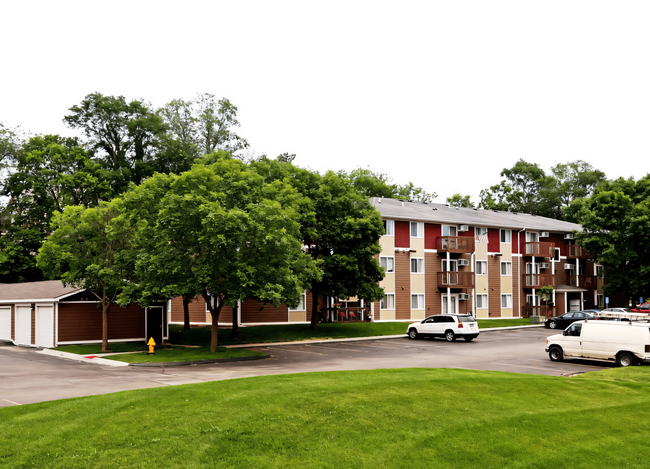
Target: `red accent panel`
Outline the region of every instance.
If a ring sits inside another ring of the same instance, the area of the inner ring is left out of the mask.
[[[441,236],[441,225],[435,224],[425,224],[425,238],[424,245],[425,249],[436,249],[437,238]]]
[[[518,233],[517,231],[513,230],[511,231],[512,241],[512,253],[517,254],[521,252],[525,252],[524,248],[523,243],[525,243],[525,232]],[[519,238],[519,244],[517,241]]]
[[[488,252],[500,252],[500,229],[494,229],[488,228]]]
[[[395,247],[400,248],[410,248],[410,222],[395,221]]]
[[[475,232],[474,227],[470,226],[468,231],[464,232],[459,232],[459,237],[473,237]]]
[[[548,240],[549,241],[555,243],[555,248],[560,248],[560,255],[562,256],[566,256],[567,254],[567,242],[564,238],[562,234],[557,234],[553,233]]]

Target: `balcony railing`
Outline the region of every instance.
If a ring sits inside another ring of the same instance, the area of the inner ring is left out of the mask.
[[[438,238],[437,243],[437,248],[438,252],[461,253],[473,253],[475,249],[475,237],[466,237],[446,236]]]
[[[541,288],[550,285],[555,287],[555,279],[554,275],[550,274],[524,274],[522,277],[522,288]]]
[[[554,257],[555,253],[554,251],[555,243],[549,242],[526,242],[523,256],[548,257]]]
[[[567,272],[567,278],[569,286],[579,287],[589,289],[597,289],[597,276],[575,275],[571,275]]]
[[[567,252],[567,259],[589,259],[592,257],[590,253],[580,245],[569,245]]]
[[[474,273],[470,272],[438,272],[438,287],[461,288],[470,288],[474,286]]]

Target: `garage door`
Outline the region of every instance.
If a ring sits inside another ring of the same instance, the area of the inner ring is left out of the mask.
[[[8,340],[12,340],[11,335],[11,307],[0,307],[0,339]]]
[[[24,306],[16,305],[15,310],[15,343],[21,345],[31,345],[31,306],[29,305]]]
[[[37,305],[35,313],[36,323],[36,334],[35,341],[37,346],[44,347],[54,347],[54,305]]]

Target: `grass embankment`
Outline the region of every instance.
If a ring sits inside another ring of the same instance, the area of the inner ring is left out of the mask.
[[[251,326],[239,328],[239,339],[231,339],[231,329],[219,329],[219,345],[226,345],[299,341],[321,339],[334,339],[405,334],[409,322],[393,322],[379,323],[359,322],[361,323],[328,323],[318,324],[316,330],[312,331],[307,324]],[[177,344],[210,344],[210,326],[196,327],[186,330],[181,326],[177,325],[170,325],[170,342]],[[522,325],[530,325],[529,319],[517,319],[478,320],[479,328],[481,329]]]
[[[406,467],[410,468],[467,467],[647,467],[650,450],[647,440],[650,424],[643,409],[650,407],[650,378],[644,366],[598,372],[571,378],[478,371],[433,369],[412,369],[317,373],[259,377],[125,392],[0,409],[0,467],[226,467],[249,468],[272,467]]]

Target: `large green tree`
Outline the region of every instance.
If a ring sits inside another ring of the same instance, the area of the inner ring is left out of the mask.
[[[139,236],[139,250],[136,270],[139,280],[136,290],[140,301],[146,305],[152,298],[202,295],[212,316],[212,331],[211,350],[216,350],[218,343],[217,331],[222,307],[226,305],[235,306],[237,302],[252,297],[278,306],[283,303],[296,306],[305,287],[303,283],[305,277],[319,277],[317,265],[300,247],[297,205],[302,197],[289,184],[280,180],[265,182],[261,176],[249,170],[245,164],[224,152],[212,155],[210,165],[196,165],[190,171],[177,175],[157,175],[123,195],[133,220],[141,220],[146,224]]]
[[[41,248],[37,257],[37,264],[49,278],[60,278],[65,285],[70,285],[91,291],[102,305],[102,350],[107,352],[109,310],[111,304],[115,303],[125,287],[133,285],[135,261],[134,239],[139,228],[138,223],[132,223],[132,218],[126,216],[121,199],[115,199],[109,202],[103,202],[97,207],[69,206],[61,213],[56,211],[52,225],[53,231]]]
[[[318,311],[318,298],[357,296],[368,301],[380,299],[384,292],[377,283],[383,278],[383,271],[374,257],[380,253],[378,241],[384,231],[380,214],[369,203],[367,198],[359,194],[349,179],[331,171],[324,175],[294,166],[289,163],[262,158],[250,165],[268,181],[283,180],[290,182],[306,199],[307,203],[300,205],[300,236],[311,257],[318,262],[323,273],[321,278],[313,278],[307,282],[313,297],[310,328],[315,329],[321,317]]]
[[[607,281],[604,287],[605,294],[611,294],[617,291],[625,291],[629,297],[635,300],[641,296],[647,298],[650,293],[650,174],[638,180],[621,178],[613,181],[605,181],[598,186],[591,197],[584,199],[577,199],[573,204],[573,208],[584,231],[576,233],[576,241],[583,246],[603,265]]]
[[[367,198],[375,197],[405,199],[432,202],[438,195],[434,192],[429,192],[421,187],[416,187],[412,182],[402,185],[394,183],[388,175],[363,168],[358,168],[349,172],[341,170],[335,174],[349,181],[359,194]]]

